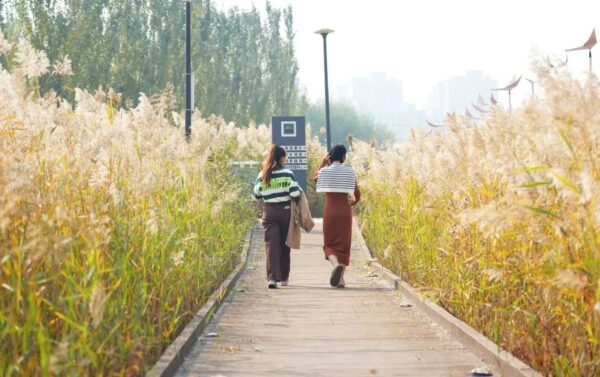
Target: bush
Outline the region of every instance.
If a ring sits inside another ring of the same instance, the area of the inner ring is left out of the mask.
[[[545,89],[545,99],[532,102],[513,112],[491,105],[489,117],[478,124],[467,118],[448,118],[448,130],[425,135],[413,132],[412,139],[379,152],[365,143],[355,142],[352,164],[360,171],[364,196],[360,217],[365,238],[377,257],[387,266],[437,301],[450,312],[466,321],[503,347],[545,374],[564,376],[591,376],[600,374],[600,251],[599,247],[600,211],[600,94],[597,77],[591,76],[582,84],[564,72],[558,73],[539,70],[540,80]]]

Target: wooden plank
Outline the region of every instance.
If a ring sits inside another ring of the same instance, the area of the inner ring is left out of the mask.
[[[467,376],[470,370],[485,364],[414,306],[404,307],[399,304],[410,303],[385,280],[378,276],[370,276],[371,269],[364,267],[367,261],[354,255],[345,277],[347,288],[340,289],[329,287],[330,264],[323,258],[321,224],[317,224],[316,231],[303,235],[302,250],[292,250],[292,268],[289,286],[271,290],[267,289],[262,234],[253,238],[249,268],[238,281],[235,292],[220,309],[178,371],[176,376],[329,376],[333,375],[356,376]]]

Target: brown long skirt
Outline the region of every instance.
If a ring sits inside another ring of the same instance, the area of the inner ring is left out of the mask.
[[[323,248],[326,259],[331,255],[337,255],[338,263],[349,266],[352,232],[352,209],[349,202],[349,195],[345,193],[326,193],[323,220],[324,247]]]

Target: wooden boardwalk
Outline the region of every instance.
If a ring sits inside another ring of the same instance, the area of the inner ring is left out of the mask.
[[[292,250],[292,266],[289,286],[271,290],[266,287],[264,248],[262,229],[255,228],[251,242],[249,266],[226,301],[177,372],[177,376],[231,377],[236,376],[443,376],[468,376],[470,371],[484,363],[398,294],[389,284],[369,270],[359,248],[353,245],[351,265],[345,276],[347,287],[343,289],[330,288],[329,283],[330,266],[322,254],[322,226],[319,222],[310,234],[303,234],[301,250]]]

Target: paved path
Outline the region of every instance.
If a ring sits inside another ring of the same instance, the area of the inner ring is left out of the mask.
[[[322,252],[322,224],[318,223],[310,234],[303,234],[301,250],[292,250],[292,266],[289,286],[271,290],[266,288],[263,232],[258,227],[253,233],[249,267],[238,283],[233,293],[223,305],[179,370],[177,376],[231,377],[236,376],[410,376],[468,376],[470,370],[485,364],[415,308],[406,306],[407,302],[382,279],[374,275],[366,266],[366,257],[353,245],[351,265],[345,276],[347,288],[339,289],[329,287],[330,264],[324,260]]]

